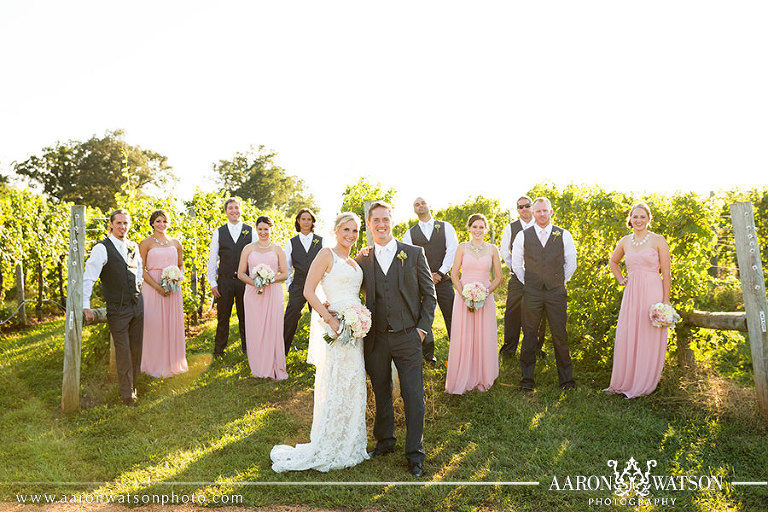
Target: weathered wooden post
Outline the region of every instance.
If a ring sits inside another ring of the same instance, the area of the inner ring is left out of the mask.
[[[764,277],[760,255],[760,249],[754,222],[754,216],[751,202],[741,202],[732,204],[730,208],[734,232],[738,266],[744,301],[753,363],[755,386],[759,407],[762,414],[768,418],[768,341],[766,337],[766,316],[768,312]]]
[[[26,308],[24,304],[25,300],[24,281],[23,262],[19,260],[15,268],[16,273],[15,278],[16,278],[17,300],[20,308],[19,311],[19,317],[21,325],[26,325]]]
[[[64,413],[76,412],[79,408],[80,375],[83,315],[82,309],[84,260],[85,240],[85,221],[86,207],[81,205],[73,205],[71,211],[68,268],[68,284],[66,304],[64,357],[61,407]]]
[[[374,242],[372,233],[370,231],[367,227],[367,221],[368,213],[370,206],[374,201],[364,201],[364,213],[362,221],[363,226],[365,226],[366,236],[366,246],[373,246]]]

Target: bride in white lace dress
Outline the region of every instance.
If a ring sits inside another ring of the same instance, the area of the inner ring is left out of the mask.
[[[271,450],[272,469],[277,472],[313,469],[323,472],[354,466],[367,459],[366,410],[366,384],[362,338],[353,345],[327,344],[322,337],[327,326],[337,331],[340,323],[328,310],[337,311],[351,303],[360,303],[359,295],[363,276],[362,270],[349,256],[350,250],[357,241],[360,221],[356,214],[347,212],[339,215],[335,221],[334,230],[337,243],[335,247],[322,249],[313,262],[307,276],[304,294],[313,309],[308,361],[316,366],[313,417],[309,443],[294,446],[278,445]],[[329,307],[325,307],[317,289],[319,283]]]

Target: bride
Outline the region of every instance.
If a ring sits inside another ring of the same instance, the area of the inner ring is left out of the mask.
[[[316,366],[313,417],[309,443],[295,446],[277,445],[271,450],[272,469],[276,472],[313,469],[324,472],[354,466],[367,459],[366,414],[366,384],[362,338],[354,344],[326,343],[322,337],[327,327],[337,332],[340,321],[328,311],[337,311],[351,303],[360,303],[359,294],[364,273],[349,255],[358,238],[360,220],[356,214],[346,211],[337,217],[333,226],[337,244],[332,248],[323,248],[310,266],[304,290],[304,295],[314,311],[309,344],[308,361]],[[325,306],[317,291],[320,283],[329,307]]]

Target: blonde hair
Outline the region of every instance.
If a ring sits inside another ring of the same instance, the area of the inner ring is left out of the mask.
[[[467,229],[469,229],[473,223],[477,220],[481,220],[485,223],[485,228],[488,229],[489,225],[488,219],[487,218],[484,214],[480,213],[475,213],[470,216],[467,222]]]
[[[629,228],[633,228],[631,220],[632,215],[635,210],[639,208],[644,210],[648,216],[649,221],[648,224],[649,228],[653,217],[649,207],[645,202],[639,202],[632,206],[627,217],[627,225]]]
[[[340,227],[344,224],[350,221],[354,221],[359,229],[361,224],[361,221],[358,215],[353,212],[342,212],[335,218],[333,232],[337,232]]]
[[[552,206],[551,202],[547,197],[543,196],[539,196],[534,200],[532,204],[534,204],[537,202],[544,202],[551,211]]]

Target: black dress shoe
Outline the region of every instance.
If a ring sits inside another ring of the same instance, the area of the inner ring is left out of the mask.
[[[127,398],[122,398],[123,403],[127,406],[130,407],[136,407],[136,398],[132,397],[125,397]]]
[[[388,449],[383,449],[375,448],[375,449],[369,452],[368,451],[368,456],[371,458],[384,455],[391,453],[392,453],[396,450],[394,448]]]
[[[432,359],[426,359],[424,360],[426,364],[432,367],[435,367],[437,364],[437,359],[434,357],[430,358]]]
[[[223,358],[223,354],[219,353],[214,353],[213,355],[213,359],[219,361],[217,360],[221,360]]]
[[[561,388],[563,390],[571,390],[576,388],[574,387],[576,387],[574,383],[570,383],[568,384],[562,385]]]
[[[525,386],[520,386],[520,390],[525,393],[533,393],[534,391],[535,390],[531,387]]]
[[[423,469],[421,463],[413,463],[411,464],[410,465],[410,472],[414,477],[418,478],[422,476],[423,474]]]

